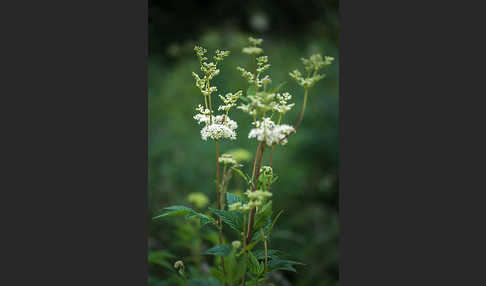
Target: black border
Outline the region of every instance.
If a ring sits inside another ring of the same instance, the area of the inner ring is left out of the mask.
[[[2,205],[12,208],[2,216],[3,259],[2,285],[27,285],[27,281],[52,285],[145,285],[147,276],[146,245],[147,92],[147,1],[26,2],[22,1],[4,9],[2,19],[8,21],[2,41],[3,68],[5,72],[2,88],[5,127],[2,131],[4,172]],[[340,5],[341,20],[340,53],[340,178],[341,258],[340,277],[342,285],[484,285],[482,254],[484,254],[484,201],[478,195],[484,193],[484,124],[482,71],[470,69],[466,64],[476,66],[484,61],[482,9],[461,3],[410,1],[343,1]]]

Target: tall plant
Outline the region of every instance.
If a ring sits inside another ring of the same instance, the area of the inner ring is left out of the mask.
[[[197,277],[188,277],[183,261],[177,261],[174,265],[186,285],[260,285],[268,280],[268,274],[277,270],[295,271],[294,266],[302,263],[286,259],[284,252],[269,248],[269,238],[277,220],[283,211],[274,214],[273,210],[270,190],[277,177],[272,168],[272,160],[276,146],[287,144],[289,136],[295,133],[302,122],[308,99],[310,89],[326,75],[319,72],[333,62],[333,58],[316,54],[302,60],[305,70],[305,77],[298,69],[288,73],[303,89],[303,102],[298,120],[293,126],[283,123],[285,114],[294,108],[295,103],[290,103],[292,96],[287,92],[281,92],[282,85],[271,87],[271,77],[267,74],[270,67],[268,56],[263,55],[262,40],[249,37],[249,47],[243,48],[242,52],[253,57],[255,61],[255,68],[252,72],[242,67],[236,67],[249,86],[244,96],[242,90],[218,96],[222,102],[217,109],[213,108],[213,94],[219,90],[212,84],[212,80],[220,73],[219,65],[231,52],[217,49],[211,61],[207,57],[207,50],[197,45],[194,50],[199,60],[202,75],[193,72],[195,83],[202,95],[202,103],[195,109],[199,112],[193,118],[202,125],[201,134],[202,141],[215,140],[215,174],[217,209],[208,208],[208,212],[203,213],[184,206],[172,206],[166,208],[165,212],[154,219],[184,214],[186,218],[198,218],[201,226],[212,226],[219,232],[218,244],[202,253],[219,257],[210,271],[211,277],[204,279]],[[246,113],[251,117],[253,127],[248,135],[248,139],[256,139],[257,143],[251,175],[246,174],[241,170],[241,166],[230,153],[220,155],[219,140],[236,140],[238,124],[230,118],[230,112],[234,107]],[[228,192],[228,185],[234,174],[241,177],[247,185],[247,191],[241,196]],[[234,232],[238,238],[228,245],[222,232],[224,225]],[[268,165],[263,164],[264,152],[271,148]]]

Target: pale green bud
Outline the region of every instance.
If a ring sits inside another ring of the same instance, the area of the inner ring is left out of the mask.
[[[241,242],[239,241],[233,241],[232,244],[233,248],[237,249],[241,247]]]

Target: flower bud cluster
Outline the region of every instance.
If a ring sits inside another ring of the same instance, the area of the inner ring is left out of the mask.
[[[286,92],[282,94],[278,93],[276,96],[278,100],[278,102],[273,108],[273,110],[283,115],[287,112],[291,110],[295,104],[295,103],[288,104],[288,101],[293,97],[287,92]]]
[[[247,212],[251,210],[251,209],[255,207],[259,207],[264,204],[264,203],[268,198],[272,196],[272,193],[268,191],[258,190],[253,191],[249,190],[248,189],[245,193],[245,194],[249,200],[245,203],[237,202],[232,204],[228,207],[230,211],[238,211]]]
[[[218,160],[220,164],[221,163],[222,163],[226,165],[228,164],[231,165],[237,165],[237,161],[235,160],[231,154],[229,154],[225,153],[220,156]]]
[[[257,39],[250,37],[248,39],[250,46],[248,47],[243,48],[242,52],[251,55],[257,55],[262,53],[263,51],[264,50],[259,47],[258,46],[262,44],[263,39]]]
[[[261,56],[257,58],[256,57],[257,63],[257,69],[256,69],[259,74],[269,69],[270,68],[270,64],[268,64],[268,56]]]
[[[236,106],[236,103],[239,98],[242,94],[242,91],[240,90],[234,94],[233,93],[229,93],[224,96],[224,97],[220,95],[219,96],[223,101],[225,105],[220,105],[218,108],[218,110],[222,110],[227,112],[234,106]]]
[[[238,66],[236,69],[241,72],[243,78],[245,78],[250,84],[254,82],[254,75],[250,72],[243,68]]]
[[[294,79],[299,85],[306,89],[308,89],[315,85],[316,83],[325,77],[325,74],[319,74],[318,71],[324,67],[328,66],[333,62],[334,58],[326,56],[323,60],[322,55],[318,54],[314,54],[308,59],[302,58],[302,61],[306,71],[307,71],[307,76],[303,77],[299,70],[295,70],[289,73],[290,77]]]

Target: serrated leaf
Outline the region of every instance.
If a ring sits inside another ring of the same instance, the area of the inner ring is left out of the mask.
[[[176,205],[164,208],[167,212],[162,214],[152,218],[155,219],[171,216],[178,215],[185,215],[190,212],[195,212],[190,208],[184,206]]]
[[[241,170],[234,167],[231,167],[232,170],[245,180],[245,182],[248,182],[249,180],[248,178]]]
[[[243,214],[240,213],[236,211],[232,211],[220,210],[209,208],[216,216],[220,217],[223,222],[229,226],[239,234],[243,229]]]
[[[239,202],[243,204],[245,201],[243,199],[236,195],[232,193],[226,193],[226,197],[228,205],[230,205]]]
[[[269,270],[284,270],[289,271],[296,272],[296,269],[292,266],[295,265],[306,265],[304,263],[288,260],[273,259],[269,261],[268,266]]]
[[[255,221],[253,226],[253,230],[258,230],[265,225],[266,221],[266,218],[271,216],[273,212],[272,211],[272,201],[269,201],[256,213],[255,217]]]
[[[255,276],[259,276],[262,272],[263,273],[264,268],[264,264],[259,262],[255,255],[250,251],[249,254],[249,261],[248,265],[250,270]]]
[[[231,251],[232,250],[232,246],[228,245],[217,245],[205,251],[203,254],[206,255],[223,256],[223,257],[228,255]]]
[[[268,251],[268,257],[271,259],[281,259],[283,255],[282,251],[270,249]],[[265,254],[264,249],[260,249],[258,250],[254,250],[253,253],[256,259],[257,259],[261,260],[265,258]]]
[[[265,235],[268,236],[271,232],[275,224],[279,217],[283,212],[283,210],[281,210],[275,217],[271,223],[266,225],[264,228]],[[257,232],[253,237],[250,244],[245,248],[248,250],[250,250],[263,239],[260,232]]]
[[[200,219],[201,226],[211,223],[215,224],[216,222],[216,220],[202,213],[196,212],[197,211],[193,211],[185,215],[186,219],[187,218],[199,217]]]

